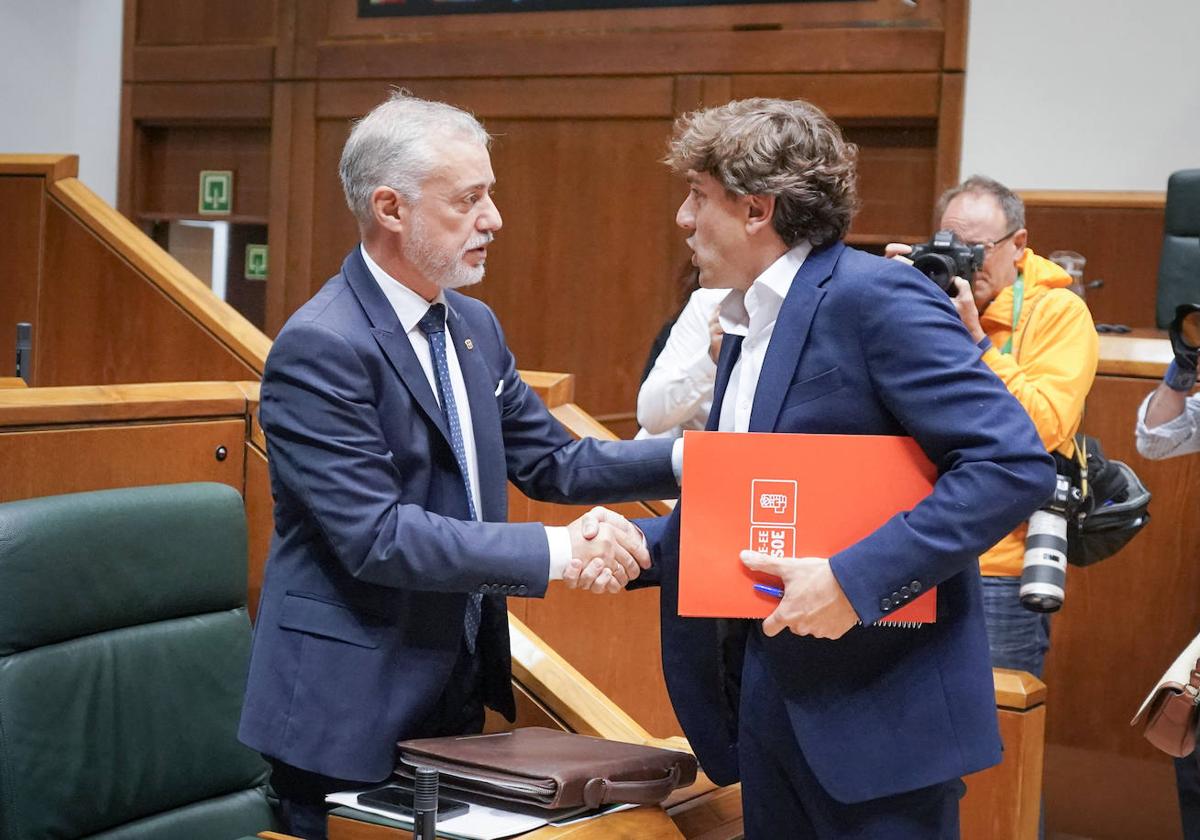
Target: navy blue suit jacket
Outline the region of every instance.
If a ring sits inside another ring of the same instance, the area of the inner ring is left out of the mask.
[[[465,380],[477,449],[482,521],[470,522],[465,489],[433,391],[395,313],[355,249],[332,279],[287,322],[271,349],[262,381],[260,418],[268,444],[275,526],[257,617],[245,703],[238,737],[258,751],[309,771],[350,780],[383,780],[394,768],[394,745],[432,712],[460,650],[467,592],[485,593],[479,643],[488,705],[513,716],[505,595],[541,596],[547,587],[548,549],[540,523],[505,523],[508,479],[533,499],[582,503],[676,496],[679,490],[670,465],[670,441],[619,442],[575,441],[520,378],[497,321],[486,304],[448,291],[448,328]]]
[[[789,719],[762,723],[791,733],[828,794],[842,802],[859,802],[942,782],[998,763],[1000,752],[977,557],[1050,497],[1054,469],[1025,411],[984,364],[945,294],[913,268],[835,244],[812,252],[799,269],[779,314],[758,382],[749,432],[911,435],[937,467],[940,476],[930,497],[830,559],[834,574],[863,622],[868,625],[930,586],[938,584],[941,616],[936,624],[915,630],[858,626],[836,641],[787,633],[763,641],[774,678],[784,696]],[[722,785],[737,780],[736,669],[744,637],[729,633],[730,623],[677,617],[678,513],[688,504],[685,496],[673,517],[641,524],[655,543],[656,570],[661,575],[663,666],[675,710],[707,774]],[[710,427],[714,429],[735,355],[733,341],[726,339],[720,359]],[[864,491],[887,476],[862,475]]]

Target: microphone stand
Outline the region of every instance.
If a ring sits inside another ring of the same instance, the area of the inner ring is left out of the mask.
[[[413,840],[435,840],[436,834],[437,804],[439,782],[438,769],[420,766],[415,768],[413,811]]]

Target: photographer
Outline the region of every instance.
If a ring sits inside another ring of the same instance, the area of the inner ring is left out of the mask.
[[[1169,331],[1174,357],[1164,377],[1164,381],[1139,406],[1136,430],[1138,452],[1144,457],[1156,460],[1200,451],[1200,396],[1188,396],[1197,381],[1197,363],[1200,352],[1196,345],[1200,343],[1200,304],[1185,304],[1179,306]]]
[[[969,247],[982,246],[983,261],[970,282],[955,276],[953,302],[965,326],[983,352],[983,359],[1030,415],[1047,450],[1072,457],[1086,397],[1095,375],[1098,358],[1098,339],[1090,313],[1082,299],[1066,288],[1072,280],[1062,268],[1028,250],[1023,203],[1009,188],[989,178],[976,175],[944,193],[937,203],[939,229],[951,231]],[[1026,531],[1023,524],[980,557],[992,666],[1024,670],[1040,677],[1049,645],[1049,615],[1024,608],[1019,597]],[[885,253],[894,258],[911,252],[910,245],[890,244]]]
[[[1169,331],[1174,358],[1168,368],[1163,381],[1141,404],[1138,411],[1136,429],[1137,449],[1144,458],[1158,460],[1200,451],[1200,396],[1189,395],[1197,382],[1197,368],[1200,357],[1200,304],[1184,304],[1178,307]],[[1200,752],[1174,760],[1183,834],[1186,840],[1197,840],[1200,836]]]

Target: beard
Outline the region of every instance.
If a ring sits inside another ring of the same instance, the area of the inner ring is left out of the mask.
[[[489,244],[495,236],[489,232],[475,235],[460,249],[456,251],[440,246],[429,237],[421,217],[418,213],[414,219],[410,237],[403,247],[404,257],[428,279],[442,289],[456,289],[479,283],[485,275],[485,265],[471,266],[464,259],[468,251]]]

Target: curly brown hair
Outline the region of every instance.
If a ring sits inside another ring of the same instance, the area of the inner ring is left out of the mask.
[[[774,195],[776,202],[772,225],[788,247],[806,238],[817,248],[844,237],[858,205],[856,186],[857,147],[844,139],[838,126],[819,108],[803,100],[752,98],[682,115],[676,122],[665,163],[678,173],[690,170],[709,174],[733,195]]]

